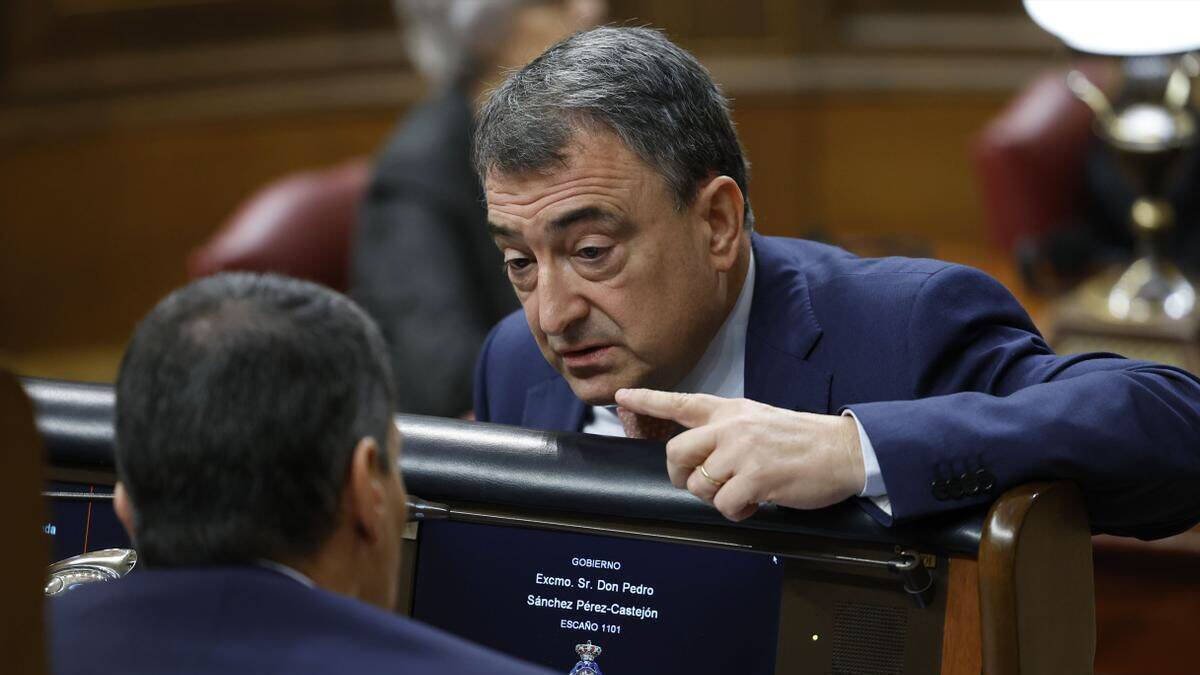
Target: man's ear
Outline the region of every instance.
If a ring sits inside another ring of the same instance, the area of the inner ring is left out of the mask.
[[[353,450],[346,490],[346,503],[350,511],[348,515],[356,531],[368,541],[372,543],[378,540],[383,519],[386,515],[386,494],[380,467],[382,449],[373,437],[363,437]]]
[[[121,482],[117,482],[114,489],[114,510],[119,521],[122,525],[131,542],[136,540],[136,531],[135,524],[136,520],[134,507],[130,499],[127,491]]]
[[[741,238],[744,234],[744,195],[735,180],[720,174],[701,187],[697,195],[695,203],[699,217],[708,224],[709,234],[709,253],[718,271],[724,272],[733,268],[737,261],[740,248]]]

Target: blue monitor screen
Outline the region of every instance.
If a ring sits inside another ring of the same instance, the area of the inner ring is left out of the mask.
[[[87,552],[108,548],[128,548],[131,544],[115,514],[111,497],[112,487],[107,485],[95,485],[74,483],[50,482],[45,489],[51,493],[78,495],[80,497],[52,496],[46,499],[48,520],[43,526],[43,532],[50,538],[52,561],[57,561]],[[81,498],[86,495],[100,495],[96,499]]]
[[[412,616],[459,636],[567,674],[582,660],[575,647],[590,642],[601,650],[591,663],[606,675],[635,673],[768,675],[774,673],[783,572],[782,561],[770,555],[644,540],[434,520],[421,525]]]

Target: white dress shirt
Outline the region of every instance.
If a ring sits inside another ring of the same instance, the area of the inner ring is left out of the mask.
[[[732,311],[693,370],[682,381],[674,390],[685,393],[703,393],[726,398],[744,398],[746,340],[755,282],[755,262],[752,251],[747,277]],[[891,510],[879,464],[873,446],[862,425],[848,408],[842,413],[852,417],[856,422],[865,468],[865,481],[859,496],[868,498],[890,516]],[[583,433],[625,437],[623,427],[615,411],[616,406],[592,406],[591,419],[583,428]]]

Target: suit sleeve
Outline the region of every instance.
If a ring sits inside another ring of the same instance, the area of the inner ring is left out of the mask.
[[[467,411],[471,406],[472,365],[490,326],[472,285],[475,276],[468,266],[475,263],[456,241],[446,213],[434,202],[403,192],[371,196],[363,206],[354,250],[352,296],[375,318],[388,344],[397,388],[398,407],[400,411],[454,417]]]
[[[855,404],[851,407],[872,440],[897,522],[990,501],[1007,489],[1037,479],[1071,479],[1082,488],[1093,531],[1152,538],[1183,531],[1200,519],[1200,384],[1194,376],[1172,367],[1105,354],[1057,356],[1050,350],[1015,299],[998,282],[970,268],[950,266],[928,277],[914,298],[907,334],[907,374],[915,400]]]

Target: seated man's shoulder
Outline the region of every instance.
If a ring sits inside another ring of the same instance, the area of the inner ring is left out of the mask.
[[[482,648],[423,624],[332,592],[303,588],[290,579],[276,579],[255,571],[228,573],[213,571],[160,574],[142,572],[117,582],[88,585],[49,602],[52,670],[61,675],[90,672],[97,663],[105,663],[125,673],[151,672],[169,665],[174,672],[199,673],[284,672],[339,672],[376,669],[413,669],[417,672],[466,673],[481,672],[532,675],[543,672],[532,666]]]
[[[898,257],[862,258],[839,248],[815,242],[780,238],[765,250],[776,263],[802,277],[816,318],[827,332],[838,336],[905,332],[915,316],[945,315],[946,322],[955,319],[970,320],[979,313],[993,311],[1018,312],[1019,307],[1005,288],[985,273],[967,266],[934,259]]]
[[[532,353],[540,353],[525,317],[523,310],[519,309],[512,312],[499,321],[492,331],[495,348],[506,352],[513,351]]]
[[[781,259],[803,270],[809,284],[813,286],[820,286],[828,282],[855,278],[862,283],[895,281],[886,277],[899,275],[910,276],[919,281],[954,265],[946,262],[932,259],[901,257],[897,256],[876,258],[861,257],[839,247],[810,240],[776,237],[767,237],[763,239],[768,257]]]
[[[355,663],[365,669],[393,670],[401,665],[417,672],[462,673],[486,672],[508,675],[538,675],[545,672],[534,666],[486,649],[432,627],[332,593],[318,591],[332,604],[340,607],[341,625],[331,640],[318,634],[317,639],[329,642],[328,655],[334,659],[331,664]],[[320,626],[332,629],[332,623],[323,611],[313,614]]]
[[[494,327],[485,344],[484,353],[489,379],[496,378],[509,384],[535,384],[558,374],[544,358],[530,330],[522,311],[518,310],[505,317]]]
[[[513,424],[518,424],[522,418],[526,392],[531,388],[560,376],[543,356],[520,309],[500,321],[492,330],[482,348],[476,376],[476,414],[481,420]]]
[[[935,259],[902,257],[898,256],[874,258],[860,257],[835,246],[799,239],[772,239],[785,254],[787,261],[801,270],[810,289],[817,295],[832,296],[839,300],[857,300],[871,304],[894,301],[898,296],[913,297],[923,290],[933,287],[960,287],[971,288],[995,283],[986,274],[970,267]]]

